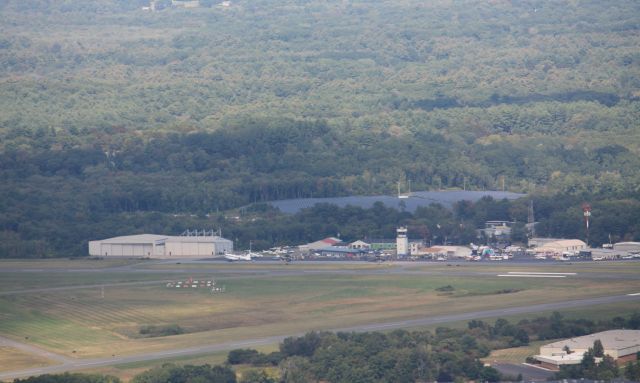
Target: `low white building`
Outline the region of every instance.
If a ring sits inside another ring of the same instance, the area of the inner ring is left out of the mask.
[[[150,234],[139,234],[141,235],[122,236],[89,242],[89,252],[90,256],[113,257],[137,257],[160,258],[187,258],[212,257],[233,251],[233,241],[217,236],[170,236]]]
[[[558,370],[560,366],[564,365],[579,364],[581,361],[585,352],[592,348],[595,341],[599,339],[603,346],[605,355],[609,355],[619,364],[623,364],[637,359],[637,353],[640,352],[640,330],[612,330],[564,340],[548,344],[540,347],[540,354],[533,357],[540,362],[542,367],[552,370]]]
[[[510,237],[511,233],[511,226],[514,222],[504,221],[485,221],[485,228],[478,230],[481,234],[482,232],[486,238],[490,238],[494,237],[498,239],[505,239]]]
[[[613,245],[613,249],[619,252],[636,253],[640,253],[640,242],[619,242]]]
[[[567,253],[578,254],[578,252],[587,248],[586,242],[580,240],[574,239],[564,239],[546,243],[539,247],[534,248],[536,253],[555,254],[560,254]]]
[[[315,251],[331,246],[335,246],[343,242],[339,238],[331,237],[327,238],[303,245],[301,245],[298,247],[300,251],[305,252],[311,252]]]
[[[371,248],[371,244],[368,243],[361,240],[358,240],[353,242],[348,245],[348,248],[353,249],[369,249]]]
[[[424,247],[424,242],[422,241],[410,241],[409,244],[409,253],[413,256],[415,256],[420,255]]]
[[[421,256],[429,256],[435,258],[439,257],[443,257],[447,259],[456,259],[454,258],[466,259],[470,257],[473,251],[469,248],[464,246],[455,246],[435,245],[435,246],[427,248],[420,249],[418,253],[414,255]]]
[[[565,239],[559,238],[551,238],[537,237],[533,237],[535,238],[530,238],[528,241],[528,247],[531,248],[535,248],[543,246],[548,243],[560,241]]]
[[[187,8],[197,8],[201,5],[200,4],[199,0],[172,0],[172,6],[176,7]]]
[[[618,259],[624,256],[628,255],[628,253],[624,251],[619,251],[614,249],[592,248],[587,251],[591,252],[591,256],[592,260],[611,260]]]

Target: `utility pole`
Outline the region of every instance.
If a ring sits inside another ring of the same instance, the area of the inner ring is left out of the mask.
[[[530,229],[530,238],[534,238],[535,236],[535,221],[533,204],[533,200],[531,200],[530,203],[528,211],[528,222]]]

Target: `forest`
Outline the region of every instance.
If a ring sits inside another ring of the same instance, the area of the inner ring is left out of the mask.
[[[528,201],[515,201],[505,210],[468,212],[481,202],[445,212],[441,223],[396,211],[385,223],[327,224],[343,212],[321,207],[297,216],[285,216],[261,207],[263,202],[285,198],[393,194],[398,182],[411,183],[413,190],[507,190],[527,193],[539,208],[540,232],[546,235],[582,237],[579,206],[586,201],[594,206],[593,244],[640,238],[640,136],[640,29],[638,1],[621,0],[614,7],[595,0],[552,2],[538,0],[486,1],[373,1],[237,0],[225,8],[210,0],[191,10],[167,6],[155,12],[141,10],[149,1],[98,0],[30,1],[7,0],[0,5],[0,257],[84,256],[87,240],[144,232],[178,234],[190,227],[222,228],[242,247],[251,239],[267,247],[341,233],[349,238],[391,235],[388,227],[416,220],[441,239],[447,236],[463,243],[481,218],[523,221],[521,209]],[[251,219],[231,220],[238,210],[253,210]],[[450,233],[434,233],[434,223],[449,227]],[[359,217],[376,213],[353,211]]]

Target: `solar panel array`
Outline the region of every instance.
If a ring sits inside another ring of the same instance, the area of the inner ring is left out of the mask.
[[[498,191],[426,191],[422,192],[414,192],[407,198],[399,198],[396,196],[356,196],[324,198],[308,198],[283,200],[268,202],[273,206],[285,213],[294,214],[303,209],[312,207],[317,204],[327,203],[343,207],[350,205],[365,208],[371,208],[377,202],[382,202],[385,206],[405,211],[414,212],[419,206],[427,206],[433,203],[438,203],[448,208],[452,207],[454,203],[462,200],[477,201],[483,197],[489,196],[495,199],[517,199],[525,196],[526,194]]]

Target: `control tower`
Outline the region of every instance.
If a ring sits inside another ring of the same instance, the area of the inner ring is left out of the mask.
[[[396,253],[398,257],[404,257],[409,255],[409,246],[407,234],[407,227],[398,227],[397,230],[397,253]]]

